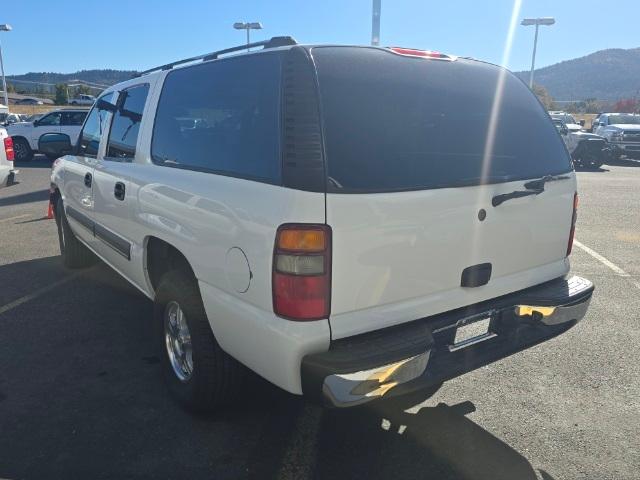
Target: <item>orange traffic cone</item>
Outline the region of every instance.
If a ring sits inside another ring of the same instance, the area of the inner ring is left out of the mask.
[[[51,202],[49,202],[48,206],[47,215],[47,219],[52,219],[54,218],[53,203]]]

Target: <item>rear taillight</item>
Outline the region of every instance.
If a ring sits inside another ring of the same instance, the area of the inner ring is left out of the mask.
[[[286,224],[279,227],[276,236],[273,263],[273,277],[272,282],[274,312],[279,316],[293,320],[313,320],[327,318],[330,312],[331,252],[331,229],[326,225],[304,224]]]
[[[14,150],[13,141],[11,137],[8,137],[4,138],[4,147],[7,161],[14,161],[15,155]]]
[[[578,197],[577,191],[576,193],[574,193],[572,218],[569,238],[566,255],[567,256],[571,255],[573,243],[575,233],[575,229],[577,217]]]

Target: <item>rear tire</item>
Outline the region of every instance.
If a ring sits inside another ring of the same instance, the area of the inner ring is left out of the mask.
[[[60,247],[63,264],[68,268],[72,269],[85,268],[92,265],[96,262],[96,256],[83,244],[77,238],[69,226],[64,209],[62,198],[58,198],[55,211],[56,213],[56,220]]]
[[[26,139],[22,138],[15,138],[13,141],[15,157],[16,160],[21,161],[32,161],[34,154],[29,144]]]
[[[229,404],[238,397],[247,378],[247,369],[223,351],[215,339],[205,312],[197,282],[192,273],[181,269],[170,271],[163,275],[157,288],[154,303],[154,321],[156,332],[156,344],[160,351],[163,377],[171,394],[185,409],[196,413],[209,412]]]

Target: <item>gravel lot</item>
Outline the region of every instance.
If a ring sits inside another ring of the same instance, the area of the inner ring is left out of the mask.
[[[195,418],[183,412],[170,400],[160,379],[158,360],[149,339],[152,304],[102,264],[79,273],[65,271],[60,264],[55,222],[46,219],[49,163],[39,160],[21,166],[20,183],[0,191],[0,479],[167,478],[261,478],[546,479],[638,479],[640,474],[640,244],[640,163],[628,162],[578,174],[581,199],[576,239],[586,248],[574,247],[572,270],[597,284],[589,315],[576,328],[549,342],[449,382],[431,399],[414,398],[381,407],[344,411],[323,410],[257,381],[245,402],[230,410],[209,418]]]

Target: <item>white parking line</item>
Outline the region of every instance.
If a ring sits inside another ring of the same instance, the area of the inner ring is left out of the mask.
[[[606,266],[618,275],[622,277],[631,277],[631,275],[618,266],[613,263],[597,252],[574,239],[574,245],[576,246]],[[636,287],[640,289],[640,282],[636,281],[632,279],[631,281]]]
[[[33,292],[17,299],[0,307],[0,315],[1,315],[27,302],[37,298],[45,293],[58,287],[62,285],[79,276],[79,273],[75,273],[62,279],[58,281],[36,290]]]

